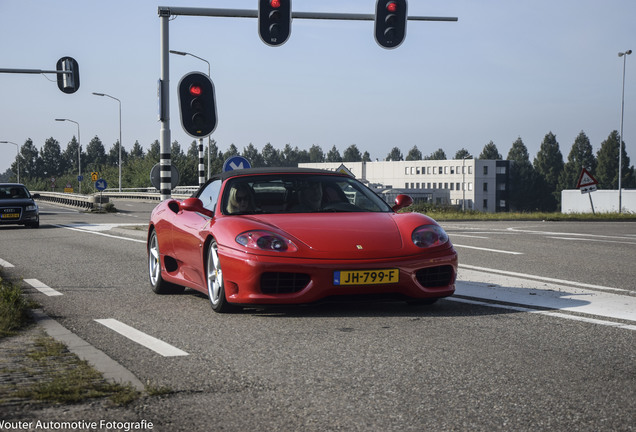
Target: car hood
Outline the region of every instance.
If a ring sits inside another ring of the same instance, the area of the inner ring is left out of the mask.
[[[33,203],[35,202],[31,199],[26,198],[22,199],[0,199],[0,207],[22,207],[35,204]]]
[[[280,231],[287,234],[303,243],[298,247],[306,246],[314,253],[325,253],[325,257],[338,259],[384,257],[392,251],[401,251],[403,247],[403,240],[399,229],[395,222],[393,213],[322,213],[318,214],[297,214],[252,216],[258,221],[276,228]]]

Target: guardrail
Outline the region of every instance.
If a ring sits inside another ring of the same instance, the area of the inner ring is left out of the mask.
[[[121,192],[117,189],[111,188],[103,190],[102,195],[114,198],[127,199],[159,200],[161,200],[160,193],[154,188],[123,188]],[[178,199],[183,199],[191,196],[199,189],[198,186],[177,186],[171,193],[172,197]]]
[[[161,194],[153,188],[152,190],[144,189],[127,189],[120,191],[113,189],[107,189],[100,193],[88,195],[43,191],[30,191],[34,194],[39,194],[39,200],[72,207],[77,207],[89,210],[94,209],[96,205],[108,203],[110,199],[124,199],[154,201],[161,201]],[[173,190],[172,197],[176,199],[184,199],[190,197],[199,187],[178,187]]]
[[[85,209],[94,209],[95,200],[91,200],[92,196],[88,195],[75,194],[40,191],[31,191],[32,194],[39,194],[38,200],[45,201],[67,206],[84,208]]]

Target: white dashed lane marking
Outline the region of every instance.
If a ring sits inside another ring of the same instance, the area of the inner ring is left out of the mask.
[[[115,319],[95,319],[95,321],[103,325],[133,341],[165,357],[176,356],[186,356],[188,353],[156,338],[127,325]]]
[[[4,267],[5,268],[13,268],[14,266],[14,265],[8,262],[1,259],[0,260],[0,266]]]
[[[64,295],[36,279],[24,279],[24,283],[25,282],[40,292],[48,296],[59,296]]]

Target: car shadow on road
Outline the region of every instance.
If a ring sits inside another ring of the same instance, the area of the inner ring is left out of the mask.
[[[253,306],[245,306],[231,313],[232,315],[243,314],[274,318],[322,318],[331,317],[335,318],[352,317],[360,318],[385,316],[390,317],[447,317],[484,316],[503,315],[520,313],[520,310],[488,306],[484,304],[476,304],[454,301],[455,297],[442,298],[433,304],[410,304],[403,300],[389,300],[371,299],[360,296],[354,300],[350,299],[328,299],[320,302],[308,304]],[[209,301],[207,295],[187,288],[182,295],[189,295],[197,297],[204,301]]]

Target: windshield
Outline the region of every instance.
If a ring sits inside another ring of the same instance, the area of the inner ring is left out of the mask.
[[[231,179],[227,182],[222,199],[222,210],[224,214],[285,213],[344,212],[391,212],[392,210],[382,199],[361,183],[353,178],[329,175],[301,174],[277,174],[239,177]]]
[[[30,195],[26,187],[19,185],[0,185],[0,199],[23,199],[30,198]]]

